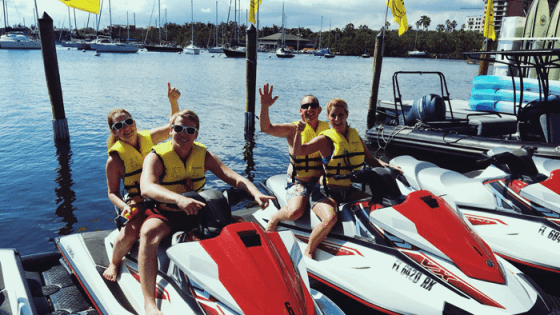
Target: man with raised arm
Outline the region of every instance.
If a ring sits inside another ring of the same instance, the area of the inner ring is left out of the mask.
[[[269,117],[269,107],[273,105],[279,96],[272,96],[273,86],[266,83],[259,91],[261,103],[260,118],[259,117],[261,131],[274,136],[286,138],[289,147],[290,161],[287,172],[287,206],[282,208],[277,212],[272,215],[266,227],[266,231],[274,231],[280,221],[287,220],[293,221],[301,217],[306,209],[309,207],[309,195],[319,178],[323,174],[320,153],[316,152],[308,155],[298,156],[293,156],[293,140],[297,130],[298,120],[292,123],[272,124]],[[321,109],[318,99],[312,95],[307,95],[302,98],[299,111],[301,120],[307,122],[301,138],[302,143],[307,143],[323,131],[329,129],[329,123],[319,120],[319,116]]]

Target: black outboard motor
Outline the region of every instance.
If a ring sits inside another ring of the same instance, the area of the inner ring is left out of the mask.
[[[405,118],[407,126],[413,126],[419,121],[425,122],[436,121],[441,121],[445,120],[446,107],[443,99],[441,96],[433,94],[427,94],[413,102],[412,106],[409,111],[405,113]]]

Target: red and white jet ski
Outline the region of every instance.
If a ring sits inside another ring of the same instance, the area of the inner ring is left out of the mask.
[[[497,254],[512,261],[544,270],[560,273],[560,170],[553,170],[548,177],[539,172],[531,157],[531,150],[522,148],[511,152],[502,148],[496,148],[488,152],[488,157],[482,161],[487,167],[481,170],[464,174],[441,168],[430,162],[419,161],[410,156],[400,156],[393,159],[391,163],[400,166],[403,170],[409,189],[421,189],[428,190],[455,205],[457,210],[493,250]],[[542,169],[546,163],[540,163]],[[403,192],[407,189],[403,184]]]
[[[214,233],[219,235],[211,238],[194,241],[185,241],[187,233],[176,233],[167,244],[160,244],[158,255],[158,271],[156,288],[157,302],[160,309],[165,315],[182,314],[303,314],[314,315],[343,313],[334,303],[320,293],[310,288],[305,265],[292,233],[278,233],[264,232],[258,224],[246,222],[226,225],[231,219],[230,207],[221,192],[209,190],[198,195],[208,205],[201,210],[201,227],[195,235],[199,238],[211,237]],[[120,273],[116,283],[105,281],[102,274],[112,254],[113,241],[118,232],[116,230],[75,234],[58,238],[56,243],[68,267],[77,278],[90,297],[99,314],[125,315],[130,314],[144,314],[143,297],[140,285],[136,249],[126,255],[120,267]]]
[[[425,190],[412,192],[406,197],[402,195],[390,170],[381,168],[357,171],[350,176],[353,182],[367,184],[374,193],[371,199],[354,201],[339,205],[338,221],[332,231],[319,246],[312,259],[304,258],[310,276],[374,309],[392,314],[554,314],[553,301],[529,278],[505,260],[495,255],[489,247],[443,199]],[[278,202],[264,210],[255,212],[253,216],[264,226],[272,214],[286,204],[285,175],[276,175],[267,180],[264,185]],[[304,250],[312,228],[321,221],[311,210],[296,221],[279,222],[278,230],[290,230],[295,234],[300,248]]]

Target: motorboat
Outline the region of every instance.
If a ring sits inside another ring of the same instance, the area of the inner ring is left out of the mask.
[[[198,194],[190,192],[189,196],[206,203],[199,216],[199,228],[191,233],[178,232],[161,243],[158,250],[158,270],[156,288],[156,301],[160,310],[167,314],[344,314],[329,298],[310,288],[306,267],[293,234],[288,232],[264,232],[256,222],[243,222],[228,224],[231,220],[231,212],[228,201],[222,192],[206,189]],[[90,297],[93,305],[99,314],[144,314],[144,303],[140,284],[137,246],[121,262],[119,275],[115,283],[103,280],[102,273],[109,263],[117,230],[73,234],[56,239],[56,244],[62,255],[65,263]]]
[[[1,248],[0,253],[0,315],[40,315],[63,314],[97,314],[87,295],[82,291],[80,286],[60,262],[61,255],[58,251],[54,251],[26,256],[21,256],[17,250],[12,248]]]
[[[26,35],[22,32],[10,32],[0,36],[0,49],[41,49],[41,43],[39,40],[31,39]]]
[[[394,101],[379,101],[372,110],[375,121],[368,122],[367,138],[370,144],[387,150],[388,156],[410,155],[450,168],[454,165],[444,165],[445,161],[453,161],[453,164],[465,166],[465,170],[476,169],[475,161],[483,154],[494,147],[505,147],[513,149],[523,146],[539,148],[534,152],[538,156],[550,159],[560,159],[557,148],[560,143],[559,129],[557,128],[560,109],[560,99],[549,95],[549,83],[545,72],[536,80],[541,88],[540,97],[524,104],[524,87],[526,79],[522,75],[532,67],[546,68],[554,64],[551,58],[559,50],[541,50],[539,51],[499,51],[494,54],[519,60],[521,78],[516,80],[510,77],[511,84],[519,85],[519,102],[510,111],[484,110],[471,107],[468,100],[451,100],[444,75],[440,72],[414,71],[400,71],[392,74]],[[413,76],[422,77],[421,81],[440,82],[440,89],[418,97],[403,98],[403,89],[399,84],[399,79],[403,77],[414,80]],[[537,66],[533,63],[531,58],[537,59]],[[491,104],[500,104],[494,100]]]
[[[90,46],[92,50],[95,50],[100,53],[134,53],[138,52],[138,47],[131,44],[127,43],[114,42],[109,36],[98,36],[94,41],[90,42]]]
[[[310,277],[376,310],[391,314],[551,314],[558,311],[553,298],[545,294],[534,281],[504,259],[494,254],[490,248],[443,198],[424,190],[415,191],[405,197],[400,191],[395,181],[396,174],[383,167],[354,172],[350,175],[341,175],[338,179],[349,178],[355,183],[366,185],[372,193],[370,198],[355,200],[339,205],[337,223],[315,252],[313,259],[304,258]],[[285,175],[277,175],[266,180],[262,187],[276,197],[276,202],[262,211],[257,211],[253,215],[260,224],[265,226],[271,215],[286,205]],[[278,231],[290,230],[295,234],[298,244],[302,250],[306,247],[311,231],[320,221],[312,211],[308,211],[297,221],[283,221],[278,224]]]
[[[476,232],[492,249],[496,254],[511,261],[535,268],[560,273],[560,252],[558,248],[560,233],[560,177],[559,160],[545,160],[538,157],[541,171],[546,172],[545,168],[549,168],[548,176],[540,172],[532,159],[532,148],[520,148],[515,150],[500,147],[491,149],[485,158],[481,158],[484,168],[465,174],[442,168],[432,163],[418,160],[410,156],[398,156],[389,163],[400,166],[403,170],[407,185],[401,191],[428,190],[437,195],[443,196],[470,224]],[[556,169],[550,170],[553,164]]]

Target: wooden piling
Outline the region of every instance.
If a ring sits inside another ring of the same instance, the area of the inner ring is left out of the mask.
[[[369,103],[369,107],[367,117],[367,129],[373,128],[375,124],[377,103],[378,101],[378,96],[383,56],[383,50],[384,38],[383,34],[384,30],[381,30],[376,37],[375,48],[373,59],[373,74],[370,97]]]
[[[246,72],[247,98],[245,118],[245,139],[252,139],[255,129],[255,109],[256,87],[257,54],[257,32],[255,27],[251,24],[246,31],[246,63],[247,61]]]
[[[61,140],[69,140],[68,126],[65,113],[60,78],[56,50],[55,43],[55,39],[53,27],[53,20],[45,11],[42,17],[38,20],[41,42],[41,47],[47,84],[53,115],[53,129],[55,142]]]

